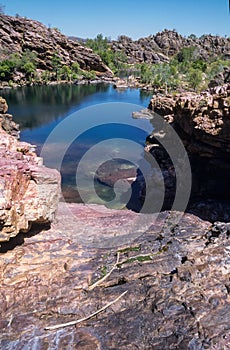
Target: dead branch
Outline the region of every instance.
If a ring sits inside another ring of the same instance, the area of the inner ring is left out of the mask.
[[[88,287],[88,291],[92,291],[92,290],[103,282],[110,276],[113,271],[117,266],[119,264],[120,252],[117,252],[117,260],[116,262],[112,268],[104,277],[100,279],[96,282]]]
[[[105,306],[93,313],[88,316],[78,320],[72,321],[66,323],[58,324],[59,325],[45,327],[45,330],[53,330],[66,327],[69,326],[75,325],[85,321],[92,318],[93,317],[105,310],[109,307],[115,303],[125,295],[128,291],[127,290],[124,292],[114,300],[107,304]]]

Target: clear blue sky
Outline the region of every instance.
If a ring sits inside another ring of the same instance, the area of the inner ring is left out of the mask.
[[[5,13],[11,15],[19,14],[19,15],[38,20],[47,26],[58,27],[64,34],[76,36],[84,38],[89,37],[93,38],[99,33],[116,40],[118,35],[124,34],[135,39],[153,34],[164,29],[175,29],[184,36],[193,33],[199,36],[203,34],[225,35],[230,36],[230,20],[228,0],[54,0],[0,0],[1,5],[5,5]]]

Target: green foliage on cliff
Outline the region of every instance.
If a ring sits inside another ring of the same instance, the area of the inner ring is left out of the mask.
[[[36,54],[28,50],[27,50],[20,56],[17,54],[10,54],[8,58],[1,61],[0,64],[0,80],[4,81],[8,81],[12,79],[16,71],[20,72],[25,73],[26,77],[27,78],[31,78],[35,72],[37,64],[37,58]]]
[[[136,73],[140,78],[141,83],[148,84],[152,86],[153,88],[157,89],[161,89],[165,91],[166,92],[173,90],[175,90],[178,86],[179,82],[178,71],[174,65],[172,64],[163,63],[159,64],[152,64],[152,65],[145,63],[143,63],[139,65],[135,65]]]
[[[188,71],[186,75],[186,77],[189,87],[196,91],[199,90],[200,86],[202,82],[202,71],[198,69],[196,69],[191,67]]]
[[[203,59],[198,48],[194,46],[182,48],[174,57],[172,57],[169,63],[149,64],[151,63],[128,64],[128,58],[122,51],[114,52],[111,48],[109,41],[106,37],[104,38],[102,34],[98,34],[95,39],[88,39],[85,44],[101,57],[104,63],[107,64],[114,73],[119,75],[120,72],[126,73],[127,76],[131,74],[140,79],[140,82],[153,88],[159,90],[166,92],[174,91],[180,89],[190,89],[198,91],[207,88],[210,81],[215,78],[218,74],[223,72],[225,67],[229,67],[229,61],[223,60],[217,58],[207,61]],[[128,41],[132,39],[122,36],[118,39],[124,41]],[[190,39],[194,40],[196,35],[191,35]]]
[[[230,61],[217,58],[208,62],[204,61],[198,54],[196,47],[187,47],[189,48],[184,48],[167,63],[153,64],[144,63],[135,65],[136,75],[140,77],[140,82],[152,86],[152,88],[166,92],[174,91],[180,88],[183,89],[188,89],[198,91],[207,88],[211,80],[218,76],[218,74],[223,73],[225,68],[230,66]]]
[[[97,54],[101,57],[102,61],[115,73],[116,73],[126,68],[127,56],[122,52],[116,52],[112,51],[109,42],[108,38],[104,38],[102,34],[98,34],[96,38],[94,39],[87,39],[85,45],[90,48]]]
[[[96,75],[95,71],[86,71],[81,69],[79,63],[75,62],[70,66],[63,64],[57,52],[55,52],[53,56],[50,57],[48,64],[51,68],[40,72],[36,69],[39,67],[37,56],[35,53],[29,50],[25,50],[22,55],[16,54],[4,54],[7,58],[0,61],[0,81],[10,83],[11,86],[15,82],[19,83],[23,81],[27,83],[47,83],[51,81],[58,81],[56,82],[66,81],[71,82],[85,78],[86,79],[95,79]]]

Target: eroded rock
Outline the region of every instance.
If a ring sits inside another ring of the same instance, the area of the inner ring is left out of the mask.
[[[125,223],[135,219],[138,214],[124,211],[114,211],[102,207],[90,205],[60,203],[56,219],[50,230],[30,232],[29,236],[24,235],[21,245],[0,255],[1,282],[0,293],[1,311],[0,322],[1,326],[0,347],[7,350],[26,347],[32,348],[61,349],[141,349],[219,349],[229,344],[230,326],[228,321],[230,308],[229,285],[230,270],[229,266],[229,227],[220,223],[213,225],[187,213],[177,225],[172,224],[178,213],[161,213],[157,222],[140,236],[128,244],[110,248],[94,248],[80,244],[79,240],[84,231],[81,222],[85,221],[85,228],[89,237],[94,241],[109,233],[110,227],[114,225],[114,234],[123,228],[116,225],[119,221]],[[74,327],[61,328],[55,331],[44,331],[45,327],[81,318],[89,315],[116,298],[127,289],[127,294],[104,312]],[[99,279],[116,264],[117,250],[121,250],[118,266],[106,280],[92,291],[88,291],[88,286]]]
[[[44,70],[44,69],[53,70],[52,60],[55,55],[59,56],[60,60],[63,65],[70,65],[75,62],[78,62],[81,68],[85,70],[95,70],[99,75],[112,76],[111,70],[104,64],[99,56],[93,53],[91,49],[84,47],[78,42],[69,39],[56,28],[49,28],[37,21],[28,19],[21,17],[13,17],[0,14],[0,29],[1,37],[0,41],[1,53],[1,57],[4,58],[4,50],[7,54],[12,53],[22,54],[26,49],[37,53],[38,61],[38,68]]]
[[[10,134],[14,134],[17,130],[16,125],[12,120],[12,116],[1,114],[0,117],[0,207],[0,242],[8,241],[12,237],[16,235],[22,230],[29,230],[33,222],[47,223],[53,220],[59,199],[60,187],[60,175],[55,169],[49,169],[42,165],[42,159],[37,157],[38,156],[34,153],[35,147],[27,143],[20,142]]]
[[[185,92],[176,96],[154,96],[150,103],[149,108],[163,117],[172,124],[185,146],[191,163],[193,184],[191,197],[190,210],[196,214],[211,221],[219,220],[230,221],[229,208],[229,197],[230,195],[228,181],[230,174],[229,156],[230,150],[230,139],[229,135],[230,125],[230,84],[225,84],[200,93]],[[147,138],[150,144],[146,150],[151,152],[160,163],[164,163],[162,168],[166,182],[166,194],[169,193],[171,198],[171,184],[175,183],[175,172],[171,171],[172,168],[166,153],[155,139],[154,133]]]
[[[133,41],[132,39],[124,35],[120,36],[118,41],[112,41],[111,46],[113,51],[127,54],[129,64],[145,62],[152,63],[169,62],[170,57],[178,53],[183,47],[196,47],[197,51],[197,57],[207,61],[210,55],[223,55],[227,57],[229,56],[230,46],[230,39],[217,36],[207,35],[202,36],[201,38],[192,37],[185,38],[174,30],[164,30],[153,35]]]

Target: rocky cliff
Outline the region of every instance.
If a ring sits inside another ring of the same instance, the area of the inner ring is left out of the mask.
[[[45,70],[53,70],[52,59],[53,55],[58,55],[63,65],[70,65],[77,61],[83,70],[94,70],[99,74],[103,74],[109,76],[112,74],[108,67],[103,63],[99,56],[93,53],[92,50],[82,46],[78,42],[70,40],[57,29],[53,28],[48,28],[40,22],[20,17],[13,17],[4,15],[0,15],[0,58],[2,59],[13,53],[17,53],[21,54],[27,49],[36,53],[38,60],[38,68]]]
[[[229,162],[230,150],[230,138],[229,134],[230,126],[230,84],[221,86],[210,89],[199,94],[190,92],[186,92],[178,95],[157,95],[153,97],[150,103],[149,108],[163,117],[172,124],[183,142],[189,155],[192,168],[193,178],[193,187],[192,196],[195,203],[192,204],[193,212],[210,220],[220,219],[226,221],[230,221],[230,217],[229,213],[230,205],[229,199],[230,195],[228,180],[230,176],[230,166]],[[149,146],[150,151],[159,159],[163,156],[157,148]],[[154,132],[147,140],[151,143],[155,143]],[[163,154],[167,159],[167,154]]]
[[[55,169],[49,169],[42,165],[42,159],[37,157],[34,151],[34,146],[23,142],[19,142],[15,136],[18,136],[18,127],[12,120],[12,116],[7,113],[7,105],[5,100],[0,97],[0,231],[0,243],[6,241],[15,236],[21,231],[28,231],[31,227],[31,223],[49,223],[53,220],[55,211],[56,211],[59,198],[60,188],[60,175]]]
[[[211,56],[219,55],[229,59],[230,55],[230,38],[225,38],[217,36],[205,35],[200,38],[190,37],[186,38],[177,33],[176,31],[165,30],[163,31],[145,38],[141,38],[135,41],[125,36],[121,36],[118,41],[112,41],[111,46],[112,50],[116,52],[122,52],[127,55],[129,63],[135,63],[144,62],[151,63],[168,62],[170,57],[171,57],[177,53],[184,47],[191,47],[193,46],[197,48],[197,54],[201,59],[207,60]]]

